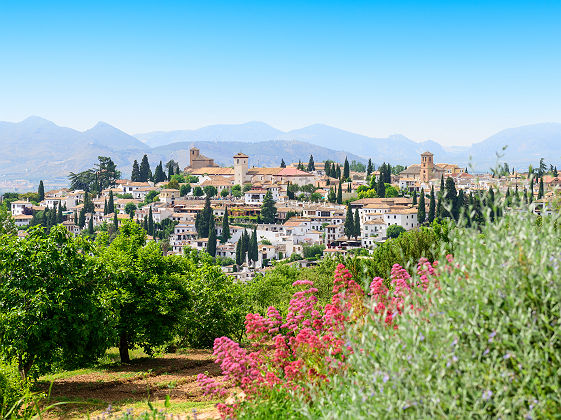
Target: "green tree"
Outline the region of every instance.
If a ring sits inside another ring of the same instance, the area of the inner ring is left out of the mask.
[[[349,205],[348,203],[347,208],[346,216],[344,224],[344,232],[346,236],[350,239],[354,234],[355,233],[353,216],[352,210],[350,204]]]
[[[93,221],[94,215],[92,214],[90,214],[90,217],[88,223],[88,234],[93,235],[94,233],[94,226]]]
[[[78,225],[82,230],[85,226],[85,213],[86,215],[85,209],[83,206],[81,210],[80,210],[78,222]],[[45,225],[44,222],[43,225]]]
[[[193,191],[193,195],[196,197],[200,197],[204,195],[204,193],[201,187],[200,186],[196,186]]]
[[[17,228],[14,220],[11,215],[11,213],[4,209],[5,208],[0,207],[0,235],[7,235],[5,234],[14,235],[17,233]]]
[[[134,160],[132,170],[131,177],[131,181],[134,182],[140,182],[141,177],[139,167],[137,160]]]
[[[216,196],[217,194],[217,188],[211,185],[208,185],[204,187],[203,190],[206,196],[211,198]]]
[[[96,174],[97,184],[97,188],[94,189],[99,192],[104,189],[115,185],[116,181],[121,178],[121,173],[117,169],[117,167],[110,157],[98,156],[98,163],[95,165],[94,170]]]
[[[212,223],[209,229],[209,234],[207,246],[207,253],[213,257],[217,256],[216,255],[217,239],[215,227],[214,223]],[[213,217],[212,220],[214,219]]]
[[[104,203],[104,210],[103,208],[104,215],[107,215],[108,213],[108,207],[107,198],[105,198]]]
[[[435,197],[434,186],[432,186],[431,189],[429,207],[428,220],[429,224],[433,222],[436,216],[436,208]]]
[[[160,161],[158,165],[156,167],[153,178],[154,178],[154,183],[156,183],[163,182],[167,180],[167,178],[164,172],[163,167],[162,161]]]
[[[405,230],[402,226],[398,225],[389,225],[386,231],[386,234],[388,238],[398,238],[401,234],[405,232]]]
[[[100,256],[98,269],[102,273],[105,298],[111,307],[112,317],[116,321],[115,334],[119,339],[119,350],[121,362],[126,363],[130,362],[129,349],[137,345],[142,347],[150,354],[156,346],[162,345],[172,338],[181,320],[188,296],[186,279],[182,278],[187,268],[182,258],[175,256],[164,256],[158,243],[152,241],[146,245],[146,232],[132,220],[126,220],[121,225],[120,232],[110,245],[99,249]]]
[[[343,180],[347,180],[350,179],[350,172],[349,163],[347,157],[345,159],[343,173]]]
[[[183,197],[188,195],[191,190],[191,185],[187,183],[188,184],[181,185],[180,190],[180,196]]]
[[[255,262],[258,261],[258,246],[256,228],[255,226],[251,236],[249,246],[249,250],[248,255],[249,259]]]
[[[130,202],[128,203],[127,203],[124,209],[125,213],[129,215],[130,219],[132,219],[137,209],[137,207],[134,203]]]
[[[0,308],[0,351],[7,360],[15,358],[24,377],[28,376],[32,368],[35,374],[42,374],[54,367],[72,368],[93,362],[103,355],[111,339],[110,318],[107,313],[96,276],[95,264],[92,255],[91,245],[80,237],[72,238],[63,226],[56,226],[48,233],[40,227],[30,229],[27,237],[19,239],[12,235],[4,235],[0,240]]]
[[[412,203],[413,205],[417,205],[417,194],[415,189],[413,192]]]
[[[378,197],[383,198],[386,196],[385,193],[385,184],[383,181],[383,175],[380,171],[380,173],[378,176],[378,178],[376,188],[376,192],[378,196]]]
[[[337,204],[342,204],[343,200],[342,199],[342,184],[340,178],[339,181],[339,185],[337,191],[337,198],[336,200]]]
[[[264,197],[263,202],[261,208],[261,214],[260,212],[261,220],[266,224],[270,224],[275,223],[277,214],[277,209],[270,190],[268,190]]]
[[[544,197],[544,186],[543,175],[540,179],[539,188],[538,197],[536,198],[541,199]]]
[[[111,190],[110,189],[108,202],[107,209],[108,213],[107,214],[115,213],[115,208],[113,191]]]
[[[205,204],[202,210],[199,215],[199,220],[198,227],[196,224],[197,232],[201,238],[208,238],[209,234],[209,231],[211,224],[214,225],[214,215],[213,210],[210,203],[210,198],[208,195],[205,199]]]
[[[368,179],[371,175],[373,171],[373,167],[371,159],[369,158],[368,162],[367,169],[366,179]]]
[[[117,212],[115,211],[114,213],[113,222],[115,228],[115,232],[117,230],[119,226]]]
[[[328,201],[332,203],[335,203],[337,199],[336,193],[332,187],[331,186],[328,195]]]
[[[361,229],[359,213],[358,207],[356,210],[355,208],[354,221],[354,231],[353,235],[355,238],[356,240],[360,235],[361,237]]]
[[[425,221],[426,217],[425,198],[424,189],[421,189],[420,197],[419,198],[417,215],[418,221],[422,225]]]
[[[229,196],[229,192],[227,188],[225,188],[221,190],[220,195],[223,198],[225,198]]]
[[[150,204],[149,208],[149,212],[147,224],[148,224],[148,229],[147,231],[149,235],[154,236],[155,233],[154,228],[154,221],[153,216],[152,207]]]
[[[239,238],[236,244],[236,263],[238,266],[243,264],[242,245],[243,241],[241,237]]]
[[[139,175],[140,173],[139,180],[140,182],[144,182],[151,181],[153,177],[152,178],[152,173],[150,167],[150,166],[147,155],[145,154],[142,159],[139,169]]]
[[[43,181],[41,180],[39,184],[38,191],[38,201],[40,202],[44,200],[45,194]]]
[[[62,205],[59,205],[58,208],[57,212],[56,223],[59,224],[63,223],[64,220],[62,212]]]
[[[308,161],[307,171],[310,172],[315,171],[315,165],[313,157],[313,155],[310,155],[309,162]]]
[[[229,216],[228,207],[226,206],[222,222],[222,231],[221,242],[224,243],[228,241],[231,237],[230,229],[229,224]]]

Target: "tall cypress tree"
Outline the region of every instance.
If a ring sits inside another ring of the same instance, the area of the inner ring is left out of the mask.
[[[335,203],[337,199],[336,193],[332,187],[331,186],[328,195],[328,201],[331,203]]]
[[[212,223],[209,229],[209,234],[207,246],[207,253],[214,257],[216,256],[217,239],[215,227],[214,223]]]
[[[308,161],[307,171],[310,172],[315,171],[315,165],[313,157],[313,155],[310,155],[309,162]]]
[[[104,204],[104,211],[103,209],[104,215],[106,215],[108,214],[108,206],[107,199],[105,199]]]
[[[139,181],[142,182],[146,182],[152,180],[152,173],[151,171],[149,162],[146,154],[145,154],[142,159],[139,169],[140,178]]]
[[[137,160],[134,160],[132,170],[131,177],[131,181],[134,182],[140,182],[140,173],[139,166]]]
[[[39,202],[43,201],[45,196],[44,185],[43,181],[41,180],[38,187],[38,200]]]
[[[376,189],[376,194],[377,192],[378,197],[383,198],[385,197],[385,184],[383,180],[384,174],[380,171],[378,178]]]
[[[337,179],[341,179],[341,169],[339,165],[337,165],[336,170],[336,177]]]
[[[119,229],[118,228],[119,223],[118,222],[117,212],[114,212],[113,223],[115,227],[115,230]]]
[[[58,206],[57,219],[57,224],[63,223],[62,205],[60,205]]]
[[[109,195],[108,206],[108,214],[113,213],[115,213],[115,207],[114,200],[113,191],[110,191]]]
[[[74,217],[73,222],[76,226],[78,223],[78,214],[76,210],[74,210]]]
[[[242,245],[243,241],[242,237],[240,237],[237,242],[236,245],[236,263],[237,265],[241,265],[243,264],[242,249]]]
[[[447,177],[445,185],[445,198],[446,206],[451,210],[443,209],[444,215],[453,218],[457,221],[459,216],[459,209],[457,197],[457,193],[454,180],[450,177]]]
[[[264,197],[261,210],[260,216],[264,224],[270,224],[275,223],[277,213],[277,209],[275,205],[275,201],[273,200],[271,191],[269,189]]]
[[[353,215],[350,203],[347,205],[347,209],[346,216],[344,226],[344,232],[348,239],[349,239],[353,236],[355,232],[354,225]]]
[[[248,255],[251,260],[255,262],[258,261],[258,244],[257,239],[256,228],[255,226],[251,236],[249,246],[249,251]]]
[[[85,209],[83,206],[81,210],[80,210],[78,222],[78,225],[82,230],[85,226],[85,213],[86,215]]]
[[[444,194],[445,186],[444,178],[442,174],[441,176],[440,189],[440,193],[443,194]]]
[[[154,182],[157,183],[166,181],[166,176],[163,170],[163,165],[161,160],[158,165],[156,167],[154,174]]]
[[[425,200],[424,189],[421,189],[421,191],[418,204],[418,210],[417,215],[419,224],[423,224],[425,221],[426,215]]]
[[[147,230],[149,235],[154,236],[154,222],[153,217],[152,206],[149,207],[148,224],[148,230]]]
[[[413,192],[412,203],[413,205],[417,205],[417,194],[415,189]]]
[[[210,205],[210,197],[207,195],[205,199],[205,204],[203,210],[199,214],[196,221],[196,226],[199,236],[203,238],[207,238],[209,234],[210,222],[211,218],[214,219],[213,211]]]
[[[349,163],[347,157],[345,159],[343,173],[343,179],[346,180],[350,178],[350,170]]]
[[[88,232],[91,236],[94,232],[93,217],[93,214],[90,214],[90,218],[88,224]]]
[[[337,204],[342,204],[343,200],[342,199],[342,186],[340,178],[339,180],[339,187],[337,191],[337,200],[336,198]]]
[[[56,202],[52,210],[52,211],[49,212],[49,227],[55,226],[57,223],[57,207]]]
[[[544,186],[543,175],[540,179],[539,187],[538,198],[538,199],[542,199],[544,196]]]
[[[432,223],[435,218],[436,214],[435,215],[436,209],[434,186],[432,186],[431,189],[429,206],[428,221],[430,223]]]
[[[367,167],[367,171],[366,178],[368,179],[372,173],[373,171],[373,167],[371,159],[369,158]]]
[[[224,243],[228,241],[231,237],[231,235],[229,225],[229,214],[228,209],[226,206],[222,223],[222,233],[221,242]]]
[[[358,207],[356,210],[355,208],[354,221],[354,231],[353,235],[355,238],[356,240],[360,235],[361,237],[361,229],[359,213]]]

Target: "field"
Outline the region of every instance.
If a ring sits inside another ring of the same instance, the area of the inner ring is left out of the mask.
[[[55,407],[47,413],[46,418],[82,419],[88,416],[92,418],[100,417],[109,410],[113,413],[119,414],[129,411],[139,414],[149,409],[148,402],[158,409],[165,409],[167,413],[179,414],[183,418],[193,417],[194,409],[198,419],[215,418],[218,414],[214,407],[217,402],[203,396],[196,380],[197,374],[207,372],[211,375],[220,375],[220,371],[214,360],[210,350],[186,350],[150,358],[139,350],[131,352],[131,364],[121,365],[118,361],[118,349],[110,349],[102,363],[95,367],[61,372],[41,377],[38,382],[39,390],[46,393],[51,392],[50,401],[46,405],[58,402],[66,403]],[[166,399],[169,399],[169,407],[165,408]]]

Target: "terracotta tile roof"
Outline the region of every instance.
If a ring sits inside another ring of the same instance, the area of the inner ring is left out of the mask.
[[[277,176],[308,176],[312,177],[313,175],[307,172],[302,171],[295,168],[289,167],[285,167],[287,168],[282,168],[282,170],[277,173]]]

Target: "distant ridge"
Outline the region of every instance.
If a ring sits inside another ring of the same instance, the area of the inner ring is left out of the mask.
[[[284,132],[261,122],[210,126],[195,130],[182,130],[148,133],[132,136],[104,122],[100,122],[90,129],[83,132],[60,126],[40,117],[32,116],[20,122],[0,122],[0,180],[22,179],[36,182],[43,178],[66,186],[68,173],[90,168],[100,155],[111,156],[125,176],[128,176],[133,160],[139,160],[145,152],[153,164],[173,158],[183,166],[187,165],[187,150],[192,145],[197,145],[203,153],[214,158],[217,163],[231,165],[231,155],[242,151],[250,156],[252,165],[277,166],[283,158],[287,163],[300,160],[306,163],[311,153],[316,161],[328,159],[343,161],[346,155],[351,160],[365,161],[370,157],[376,165],[385,162],[406,165],[419,162],[419,153],[429,150],[434,153],[436,162],[449,162],[483,171],[495,166],[498,152],[502,162],[508,162],[511,167],[525,169],[531,164],[536,165],[542,156],[547,162],[561,167],[561,123],[544,123],[506,129],[470,147],[443,147],[435,141],[415,142],[402,135],[393,135],[386,138],[372,138],[321,124]]]

